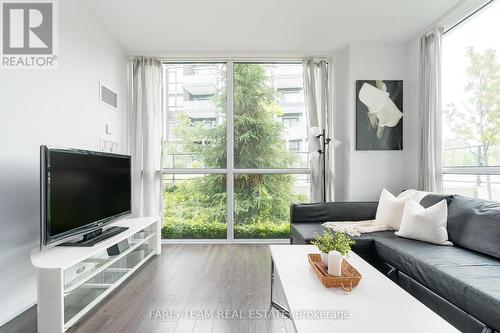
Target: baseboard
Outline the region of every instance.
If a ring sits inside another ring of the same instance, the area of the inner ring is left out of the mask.
[[[231,240],[221,239],[162,239],[161,242],[163,244],[270,244],[290,244],[290,239],[235,239]]]
[[[22,313],[30,308],[36,304],[37,291],[34,289],[27,293],[22,296],[17,298],[13,301],[4,305],[4,306],[0,307],[0,326],[5,324]]]

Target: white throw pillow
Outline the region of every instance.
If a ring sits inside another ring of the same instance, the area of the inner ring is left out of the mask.
[[[398,199],[391,193],[385,189],[383,189],[380,197],[375,220],[375,224],[379,224],[384,225],[388,228],[392,230],[399,230],[400,225],[402,220],[402,217],[406,202],[405,198]]]
[[[422,207],[420,204],[411,199],[407,201],[404,211],[401,225],[399,231],[394,234],[400,237],[409,238],[439,245],[454,245],[448,241],[448,235],[446,227],[447,221],[447,203],[445,199],[432,206],[427,208]]]
[[[420,203],[423,198],[428,195],[432,193],[432,192],[421,191],[414,189],[409,189],[400,193],[397,197],[398,199],[402,199],[403,198],[406,200],[412,199],[418,203]]]

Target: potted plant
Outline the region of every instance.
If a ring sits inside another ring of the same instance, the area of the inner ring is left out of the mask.
[[[328,254],[332,251],[338,251],[342,256],[346,256],[349,251],[351,250],[351,246],[355,244],[355,242],[347,233],[343,232],[334,232],[330,230],[326,230],[324,233],[315,235],[315,239],[310,243],[317,246],[321,253],[321,258],[324,265],[328,267]]]

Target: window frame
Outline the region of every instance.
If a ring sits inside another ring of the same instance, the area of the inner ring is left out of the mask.
[[[500,166],[447,166],[442,168],[443,170],[443,174],[467,175],[500,175]]]
[[[213,63],[226,65],[226,90],[227,94],[226,99],[227,103],[226,116],[226,138],[227,144],[226,155],[226,168],[162,168],[162,176],[166,174],[226,174],[227,215],[226,220],[227,235],[226,239],[207,239],[203,240],[193,239],[161,239],[165,243],[271,243],[289,243],[289,239],[238,239],[234,237],[234,195],[235,191],[234,186],[234,177],[238,174],[273,174],[308,175],[312,172],[309,167],[305,168],[285,168],[257,169],[235,168],[234,161],[234,107],[233,103],[234,89],[234,67],[235,63],[287,64],[302,64],[303,60],[295,58],[289,59],[271,59],[267,58],[259,59],[252,59],[248,58],[242,59],[231,58],[197,59],[166,59],[162,61],[163,69],[163,80],[166,80],[166,66],[174,64],[209,64]],[[168,97],[165,83],[163,94]],[[164,108],[165,112],[169,112],[166,102]],[[164,144],[166,143],[167,137],[164,132]]]

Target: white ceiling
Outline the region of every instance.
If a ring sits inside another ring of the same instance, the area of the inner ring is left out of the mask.
[[[116,41],[130,54],[164,54],[219,55],[264,54],[325,55],[342,48],[350,42],[362,41],[379,42],[402,42],[407,41],[434,22],[448,10],[459,2],[459,0],[77,0],[98,19]]]

